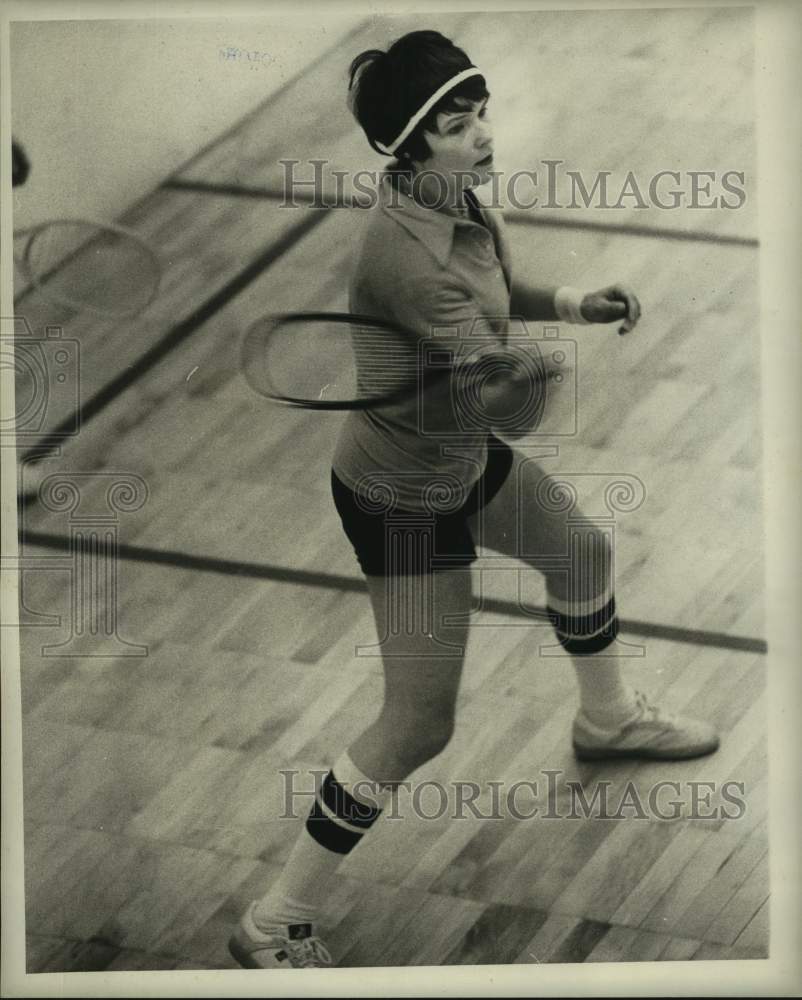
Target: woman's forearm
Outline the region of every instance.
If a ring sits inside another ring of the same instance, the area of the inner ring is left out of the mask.
[[[556,287],[547,287],[537,288],[521,282],[513,282],[510,306],[510,315],[522,317],[526,320],[554,320],[558,319],[555,305],[555,299]]]

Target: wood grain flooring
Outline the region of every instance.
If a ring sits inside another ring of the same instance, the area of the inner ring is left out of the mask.
[[[70,554],[28,542],[23,545],[21,657],[23,708],[27,966],[29,971],[231,969],[225,943],[244,906],[276,878],[302,820],[282,819],[282,769],[304,774],[328,766],[377,711],[383,690],[379,662],[354,650],[376,640],[366,599],[354,591],[98,554],[97,567],[117,566],[117,636],[147,649],[147,656],[101,656],[98,635],[82,633],[68,658],[56,648],[74,633]],[[625,673],[673,708],[709,718],[721,729],[722,747],[713,757],[670,765],[577,763],[569,745],[576,694],[565,660],[538,655],[546,634],[519,616],[483,611],[475,617],[454,739],[424,775],[445,785],[471,781],[482,787],[476,806],[491,810],[490,782],[538,782],[539,818],[418,817],[382,818],[363,845],[342,863],[321,919],[328,944],[342,967],[678,961],[767,957],[769,939],[765,656],[690,641],[639,640],[645,654],[625,661]],[[79,479],[85,509],[102,511],[111,477],[134,474],[147,484],[147,500],[139,509],[114,515],[121,543],[213,560],[359,577],[328,495],[328,467],[340,419],[273,408],[247,391],[237,371],[236,338],[251,319],[269,309],[343,309],[350,257],[363,221],[359,210],[333,209],[300,236],[295,229],[313,209],[286,211],[275,198],[239,197],[224,186],[278,188],[281,157],[326,155],[337,169],[378,168],[343,105],[344,66],[356,52],[422,25],[417,20],[372,18],[292,86],[207,150],[125,218],[157,246],[166,264],[163,292],[141,317],[119,324],[82,316],[26,297],[23,310],[35,337],[56,323],[82,344],[80,401],[91,400],[153,350],[154,362],[140,368],[42,468]],[[636,476],[646,488],[643,506],[616,519],[616,588],[623,617],[760,639],[764,631],[756,247],[726,240],[754,238],[757,220],[751,198],[741,210],[581,210],[587,229],[565,226],[557,209],[509,225],[515,268],[536,282],[594,287],[625,278],[643,298],[643,319],[636,334],[622,339],[599,327],[560,332],[577,343],[578,433],[560,435],[562,412],[542,440],[560,448],[543,466],[562,473]],[[751,19],[746,9],[434,16],[426,22],[455,37],[491,74],[501,159],[524,166],[552,156],[574,169],[649,176],[658,169],[754,171]],[[578,789],[648,799],[658,782],[677,782],[681,816],[572,817]],[[542,579],[485,553],[476,570],[477,588],[489,598],[544,602]],[[34,503],[21,512],[22,529],[68,537],[76,516]],[[43,434],[68,418],[76,399],[55,397]],[[690,800],[712,782],[707,819],[690,817]],[[658,227],[701,238],[676,240],[636,231]],[[739,816],[721,788],[728,781],[743,801]],[[220,186],[214,192],[179,187],[191,181]]]

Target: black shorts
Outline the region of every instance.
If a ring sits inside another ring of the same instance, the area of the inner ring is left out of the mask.
[[[478,558],[467,518],[478,511],[496,495],[510,473],[513,461],[513,451],[504,443],[492,436],[489,442],[486,468],[460,508],[446,513],[440,512],[399,510],[371,512],[332,471],[331,485],[334,502],[346,533],[353,546],[363,573],[370,576],[425,574],[440,569],[466,568]]]

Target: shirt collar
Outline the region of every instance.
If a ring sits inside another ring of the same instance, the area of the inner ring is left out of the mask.
[[[394,189],[389,172],[381,175],[380,194],[381,208],[398,224],[402,226],[430,250],[440,265],[444,266],[448,263],[452,250],[455,227],[462,221],[455,217],[434,209],[424,207],[402,192]]]

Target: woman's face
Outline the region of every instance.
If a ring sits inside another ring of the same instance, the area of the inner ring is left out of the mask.
[[[435,172],[445,177],[450,183],[453,177],[462,178],[461,183],[468,188],[483,184],[490,180],[493,167],[493,136],[487,108],[488,100],[475,101],[459,98],[459,111],[437,114],[438,133],[423,133],[433,154],[420,166],[423,170]],[[471,178],[464,177],[470,172]]]

